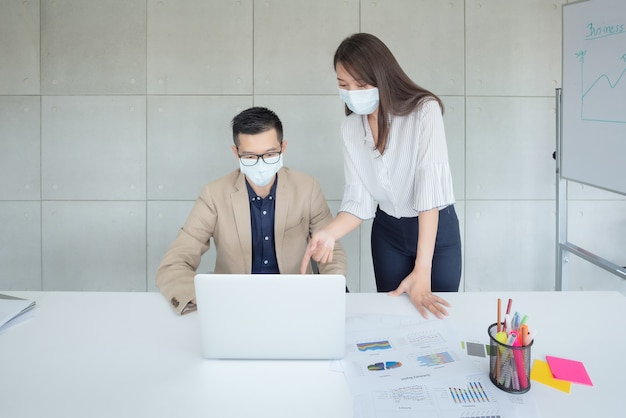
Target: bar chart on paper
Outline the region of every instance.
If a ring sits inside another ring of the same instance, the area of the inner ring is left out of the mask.
[[[447,387],[450,393],[450,397],[454,400],[455,403],[469,404],[470,403],[480,403],[489,402],[489,397],[484,390],[480,382],[471,382],[465,387]]]
[[[447,386],[437,386],[435,391],[441,410],[457,411],[459,413],[454,415],[458,417],[471,417],[475,418],[479,417],[502,418],[498,404],[489,392],[490,385],[483,383],[481,378],[474,376],[473,378],[469,378],[465,381],[459,380],[453,382],[449,382]]]
[[[417,357],[417,361],[420,366],[432,367],[454,362],[454,358],[447,352],[441,352],[427,355],[422,355]]]

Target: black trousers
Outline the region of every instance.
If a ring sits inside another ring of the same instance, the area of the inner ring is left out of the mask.
[[[377,288],[378,292],[388,292],[396,289],[404,278],[414,269],[417,249],[418,233],[418,217],[397,219],[387,214],[378,208],[373,223],[371,237],[371,245],[373,264]],[[432,264],[431,291],[436,292],[456,292],[459,288],[462,264],[461,243],[458,219],[453,204],[440,210],[437,233]]]

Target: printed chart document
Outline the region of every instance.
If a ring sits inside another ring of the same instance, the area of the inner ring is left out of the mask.
[[[461,349],[460,340],[456,335],[449,320],[428,320],[390,316],[383,317],[354,316],[348,318],[347,325],[346,355],[342,361],[342,367],[354,399],[355,418],[403,418],[422,416],[451,418],[464,417],[531,418],[540,417],[530,394],[512,395],[498,389],[489,381],[488,373],[480,370]]]
[[[11,325],[11,321],[30,310],[35,306],[35,301],[15,297],[3,294],[0,294],[0,331],[1,331],[7,328]]]

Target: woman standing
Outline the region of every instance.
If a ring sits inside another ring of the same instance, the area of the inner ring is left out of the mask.
[[[338,47],[334,59],[340,95],[346,105],[346,116],[341,129],[344,147],[345,188],[341,208],[336,218],[326,227],[311,238],[302,265],[311,258],[322,263],[331,261],[335,241],[358,227],[363,220],[374,218],[371,236],[372,256],[377,290],[397,295],[406,292],[420,313],[426,318],[428,310],[441,319],[447,312],[445,308],[450,304],[431,292],[458,291],[461,273],[461,245],[458,221],[454,207],[454,196],[442,115],[444,106],[437,96],[413,82],[403,71],[386,45],[374,35],[359,33],[346,38]]]

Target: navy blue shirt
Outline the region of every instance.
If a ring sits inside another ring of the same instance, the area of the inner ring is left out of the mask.
[[[252,238],[252,274],[263,274],[280,273],[278,266],[275,250],[274,225],[275,215],[275,201],[277,182],[277,177],[268,195],[264,199],[257,195],[246,179],[246,184],[250,201],[251,226]]]

